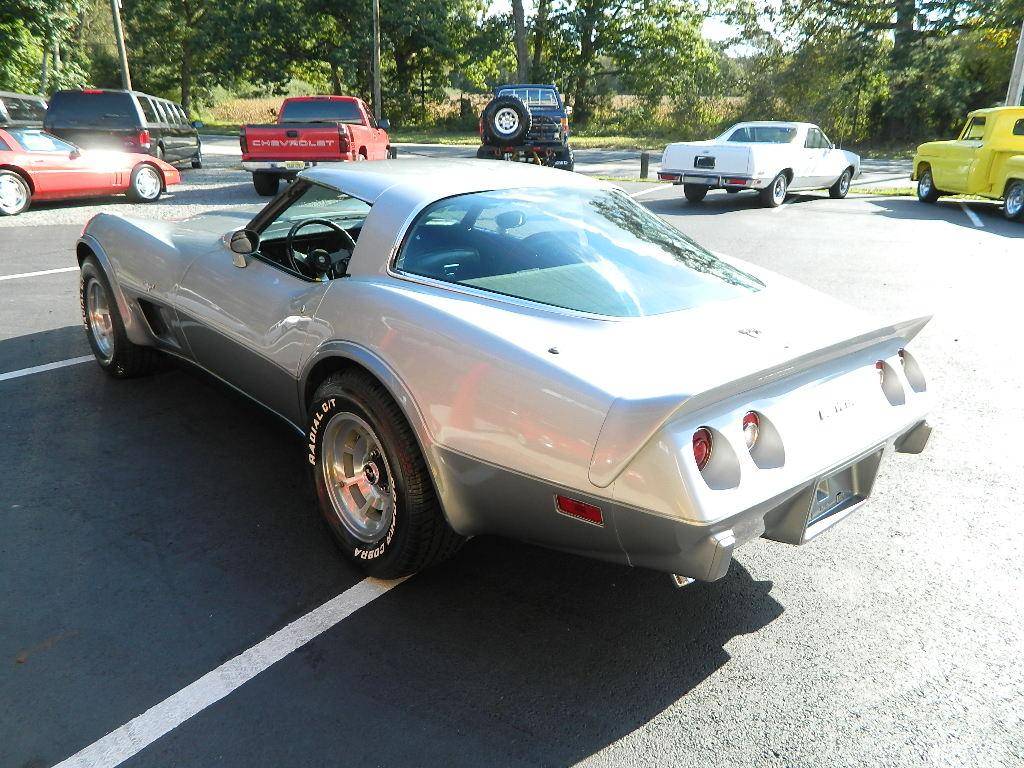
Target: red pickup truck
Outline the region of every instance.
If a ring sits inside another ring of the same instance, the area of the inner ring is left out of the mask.
[[[252,172],[254,186],[259,195],[270,196],[276,194],[281,179],[292,179],[300,170],[318,163],[385,159],[391,155],[388,121],[383,119],[377,124],[362,100],[347,96],[311,96],[286,98],[279,111],[277,124],[245,125],[239,135],[243,168]]]

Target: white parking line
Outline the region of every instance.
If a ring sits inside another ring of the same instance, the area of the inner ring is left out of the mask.
[[[5,373],[0,373],[0,382],[44,372],[87,362],[95,359],[92,355],[88,355],[64,360]]]
[[[637,192],[628,193],[630,197],[637,198],[650,193],[657,191],[667,185],[657,184],[653,188],[641,190]]]
[[[405,580],[383,581],[367,578],[230,660],[226,662],[132,720],[58,764],[55,768],[111,768],[125,761],[190,718],[228,695],[246,682]]]
[[[79,267],[66,267],[37,271],[6,275],[0,275],[0,281],[40,276],[75,271],[79,271]]]
[[[970,208],[964,203],[960,201],[959,205],[971,221],[976,228],[984,228],[984,224],[979,216]]]

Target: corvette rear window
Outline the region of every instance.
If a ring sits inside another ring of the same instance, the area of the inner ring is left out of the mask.
[[[402,272],[567,309],[618,317],[646,316],[687,309],[749,293],[763,287],[757,279],[726,264],[618,190],[537,189],[533,188],[473,193],[438,201],[427,208],[411,227],[394,267]]]

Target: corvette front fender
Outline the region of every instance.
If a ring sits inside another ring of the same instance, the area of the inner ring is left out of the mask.
[[[125,328],[126,335],[131,342],[138,345],[152,346],[154,343],[144,319],[140,317],[139,310],[131,303],[127,299],[118,281],[111,262],[102,246],[95,237],[86,232],[80,237],[76,250],[79,267],[89,252],[96,257],[113,291],[116,303]]]

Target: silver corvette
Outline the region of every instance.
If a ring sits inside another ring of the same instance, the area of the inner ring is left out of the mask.
[[[307,171],[258,214],[216,213],[168,224],[100,214],[88,224],[77,246],[83,316],[90,344],[102,368],[118,378],[146,374],[160,353],[184,359],[232,386],[290,423],[301,436],[321,512],[348,557],[371,575],[396,578],[453,555],[466,536],[498,534],[602,559],[669,572],[681,583],[722,578],[737,547],[757,537],[800,545],[848,516],[867,499],[881,462],[891,450],[918,454],[928,440],[926,376],[906,346],[929,318],[882,324],[825,296],[748,264],[718,258],[608,184],[552,169],[482,161],[383,161]]]

